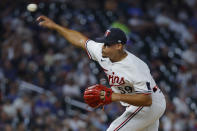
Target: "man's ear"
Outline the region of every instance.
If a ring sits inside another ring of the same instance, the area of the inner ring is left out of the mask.
[[[123,47],[123,45],[121,44],[117,44],[117,47],[120,51]]]

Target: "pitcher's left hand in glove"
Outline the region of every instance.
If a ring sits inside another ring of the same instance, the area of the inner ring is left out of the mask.
[[[87,88],[84,93],[84,99],[86,103],[90,106],[94,108],[96,108],[103,105],[109,104],[113,101],[111,101],[111,97],[113,90],[112,92],[111,88],[108,88],[105,86],[97,84]]]

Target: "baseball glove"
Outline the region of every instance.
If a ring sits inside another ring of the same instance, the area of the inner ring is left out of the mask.
[[[86,103],[90,106],[94,108],[108,104],[112,102],[111,99],[112,92],[111,88],[106,88],[108,87],[101,85],[97,84],[95,85],[94,85],[90,87],[87,88],[84,93],[84,99]]]

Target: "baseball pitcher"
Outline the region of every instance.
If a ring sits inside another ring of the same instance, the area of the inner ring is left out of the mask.
[[[166,103],[164,95],[161,91],[157,86],[150,73],[148,66],[141,60],[123,48],[126,43],[127,39],[125,33],[121,30],[117,28],[112,28],[106,31],[105,35],[95,41],[89,39],[85,36],[79,32],[63,27],[53,22],[52,20],[45,16],[41,16],[36,19],[38,20],[40,26],[55,30],[58,32],[73,45],[81,48],[87,51],[89,58],[98,62],[103,69],[109,81],[110,88],[98,84],[87,88],[84,93],[84,101],[90,106],[94,108],[108,104],[112,102],[121,102],[122,105],[126,107],[125,112],[119,117],[112,122],[107,131],[158,131],[159,125],[159,119],[163,114],[166,107]]]

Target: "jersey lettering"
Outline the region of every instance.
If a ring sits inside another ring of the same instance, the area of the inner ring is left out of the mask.
[[[121,79],[119,83],[120,85],[125,84],[124,77],[121,77]]]
[[[110,84],[113,84],[111,86],[115,84],[113,83],[118,83],[116,84],[121,85],[125,84],[124,77],[115,76],[113,71],[112,74],[113,75],[108,75],[108,79]]]

